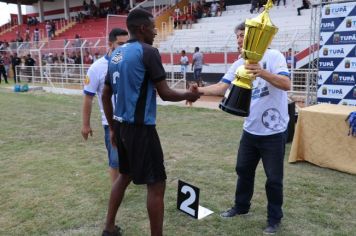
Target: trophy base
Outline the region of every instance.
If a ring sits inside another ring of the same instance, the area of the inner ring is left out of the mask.
[[[239,87],[233,84],[229,87],[230,91],[223,99],[219,105],[220,109],[226,112],[237,116],[246,117],[249,115],[249,111],[251,99],[252,90]]]

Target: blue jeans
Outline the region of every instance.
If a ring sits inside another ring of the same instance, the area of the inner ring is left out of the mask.
[[[202,68],[196,68],[198,69],[194,69],[194,79],[195,81],[199,81],[201,78],[201,76]]]
[[[283,170],[285,149],[286,137],[287,137],[286,132],[265,136],[259,136],[243,131],[240,143],[237,159],[236,170],[238,177],[235,198],[235,207],[239,213],[245,213],[249,211],[254,190],[255,170],[261,158],[267,179],[265,187],[268,202],[267,207],[267,220],[269,224],[275,224],[280,222],[283,216],[282,208],[283,200]]]
[[[109,167],[114,169],[118,169],[119,165],[118,156],[118,152],[117,148],[113,147],[110,141],[110,134],[109,127],[106,125],[104,125],[105,137],[105,144],[107,151],[108,155],[108,159]]]

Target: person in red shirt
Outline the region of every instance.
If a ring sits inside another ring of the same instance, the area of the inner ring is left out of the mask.
[[[191,29],[192,28],[193,18],[192,14],[189,12],[187,12],[186,17],[186,22],[187,30],[188,28]]]
[[[179,14],[179,21],[180,29],[182,29],[184,24],[186,23],[187,18],[186,14],[185,14],[181,12]]]

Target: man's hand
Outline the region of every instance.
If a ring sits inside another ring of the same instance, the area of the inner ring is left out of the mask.
[[[85,140],[87,140],[89,135],[89,133],[91,137],[93,132],[90,126],[83,126],[81,132],[82,135]]]
[[[245,64],[245,69],[246,69],[248,74],[250,74],[254,77],[256,78],[257,77],[265,77],[263,76],[265,71],[265,70],[262,69],[259,63],[255,64]]]
[[[192,96],[191,98],[186,100],[186,105],[187,105],[191,106],[193,102],[195,102],[198,98],[199,100],[200,96],[204,93],[200,93],[198,90],[198,86],[197,84],[193,84],[191,85],[190,85],[189,89],[190,93],[188,93]]]

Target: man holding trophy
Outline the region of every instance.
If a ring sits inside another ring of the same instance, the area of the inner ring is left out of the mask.
[[[219,107],[226,112],[236,115],[246,117],[244,124],[237,157],[236,171],[238,176],[234,206],[220,215],[225,218],[248,214],[254,189],[255,170],[261,158],[267,178],[265,188],[268,201],[267,208],[267,225],[263,232],[267,234],[276,234],[283,215],[282,209],[283,197],[283,163],[285,151],[286,133],[289,119],[287,93],[290,88],[291,84],[285,58],[279,51],[267,48],[278,29],[270,21],[268,11],[274,4],[269,0],[265,6],[265,10],[257,17],[237,26],[235,31],[239,48],[242,48],[242,57],[234,63],[223,77],[219,83],[205,87],[192,87],[191,89],[207,95],[225,95]]]

